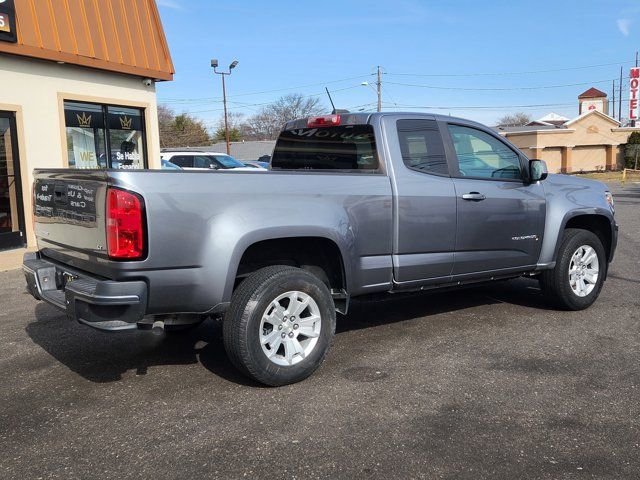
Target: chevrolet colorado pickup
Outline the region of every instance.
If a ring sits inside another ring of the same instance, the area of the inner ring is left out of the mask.
[[[211,316],[223,317],[224,344],[231,361],[248,376],[267,385],[282,385],[306,379],[322,362],[333,340],[337,312],[346,313],[351,297],[384,292],[403,292],[459,286],[525,276],[538,277],[543,293],[559,308],[577,310],[589,307],[599,295],[617,244],[617,232],[612,195],[602,183],[565,175],[548,175],[543,160],[530,160],[504,138],[478,123],[446,116],[392,113],[317,116],[286,123],[277,141],[269,172],[85,170],[35,170],[34,219],[39,252],[26,254],[23,268],[31,294],[65,311],[69,318],[101,330],[186,327]]]

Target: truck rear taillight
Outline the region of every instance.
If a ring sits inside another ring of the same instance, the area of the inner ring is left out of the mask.
[[[109,187],[107,195],[107,243],[109,256],[114,259],[140,259],[144,254],[144,248],[145,242],[143,200],[137,195],[127,191]]]
[[[340,115],[334,114],[333,115],[319,116],[315,117],[311,117],[308,119],[307,126],[308,128],[319,127],[324,127],[339,126],[341,122],[341,118]]]

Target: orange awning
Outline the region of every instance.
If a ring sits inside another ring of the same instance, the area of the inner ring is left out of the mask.
[[[0,42],[0,52],[7,53],[72,64],[160,80],[173,80],[174,68],[155,0],[15,0],[17,27],[17,44]]]

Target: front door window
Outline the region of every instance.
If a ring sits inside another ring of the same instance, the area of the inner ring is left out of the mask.
[[[21,247],[25,244],[24,229],[24,217],[22,205],[22,197],[21,184],[14,114],[9,112],[0,112],[0,250]]]
[[[522,174],[519,156],[505,144],[491,135],[478,129],[451,124],[449,130],[456,154],[460,177],[481,178],[497,180],[512,179],[522,180]]]

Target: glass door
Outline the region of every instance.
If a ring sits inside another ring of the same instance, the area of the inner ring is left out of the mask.
[[[24,218],[20,172],[20,164],[18,154],[15,120],[15,113],[0,111],[0,250],[22,247],[25,243],[24,226]]]

